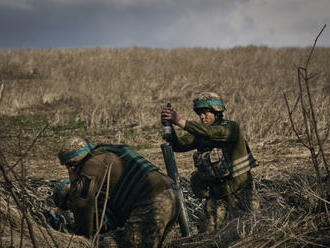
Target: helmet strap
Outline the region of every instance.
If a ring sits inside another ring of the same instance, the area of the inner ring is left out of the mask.
[[[221,121],[223,118],[223,112],[217,111],[213,111],[213,112],[215,115],[216,121]]]

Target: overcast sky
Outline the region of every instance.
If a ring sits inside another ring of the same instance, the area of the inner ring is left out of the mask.
[[[327,27],[318,41],[319,46],[330,46],[330,0],[0,0],[0,48],[15,48],[20,47],[43,48],[72,47],[122,47],[139,46],[159,48],[194,47],[207,47],[224,48],[236,46],[257,45],[265,45],[270,47],[309,46],[313,44],[314,40],[325,23]]]

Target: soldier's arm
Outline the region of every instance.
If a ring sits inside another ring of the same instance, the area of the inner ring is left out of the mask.
[[[211,140],[217,141],[228,142],[235,142],[238,138],[239,131],[239,127],[237,123],[235,122],[230,121],[225,125],[206,125],[202,123],[199,123],[195,121],[188,121],[187,119],[184,129],[189,133],[192,135],[201,136]]]
[[[196,148],[195,141],[195,137],[192,135],[188,133],[182,136],[178,137],[174,129],[173,129],[171,142],[172,146],[174,152],[184,152],[192,150]]]
[[[74,213],[75,219],[75,233],[79,235],[83,235],[89,238],[91,238],[93,234],[94,228],[95,206],[95,189],[96,189],[94,180],[89,178],[85,176],[79,176],[71,185],[69,194],[69,198],[67,203],[72,209]]]

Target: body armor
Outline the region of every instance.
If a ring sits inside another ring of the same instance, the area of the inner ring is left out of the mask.
[[[212,181],[216,179],[222,180],[230,176],[235,177],[240,175],[248,171],[253,168],[259,165],[253,156],[251,151],[246,141],[246,146],[248,155],[232,162],[231,163],[230,156],[222,149],[218,148],[214,148],[210,151],[198,151],[193,154],[194,165],[198,170],[203,179]]]

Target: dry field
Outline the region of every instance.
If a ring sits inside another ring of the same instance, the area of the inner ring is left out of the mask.
[[[96,48],[82,49],[42,49],[0,50],[0,161],[5,170],[0,177],[0,247],[89,247],[89,241],[66,232],[54,230],[46,213],[55,209],[51,197],[54,181],[66,177],[66,170],[59,165],[56,156],[59,146],[66,137],[77,135],[87,136],[95,143],[125,143],[130,145],[165,172],[160,146],[162,142],[162,127],[159,121],[161,108],[169,100],[183,118],[197,120],[192,110],[192,99],[201,91],[214,91],[221,95],[227,107],[225,117],[239,122],[260,165],[253,170],[261,203],[260,211],[229,222],[220,232],[201,237],[196,234],[189,238],[181,238],[177,229],[169,237],[167,247],[330,247],[330,183],[324,180],[327,173],[323,161],[330,159],[330,141],[327,135],[330,113],[330,48],[316,48],[308,68],[311,74],[318,74],[310,82],[310,88],[318,131],[321,138],[325,157],[318,156],[322,189],[311,160],[310,151],[299,142],[291,126],[283,93],[287,96],[290,107],[293,107],[299,93],[297,67],[304,66],[311,48],[273,48],[249,46],[229,49],[183,48],[168,50],[133,47],[124,49]],[[191,153],[176,154],[176,159],[183,182],[187,181],[193,169]],[[304,129],[304,119],[299,104],[292,115],[299,133],[305,142]]]

